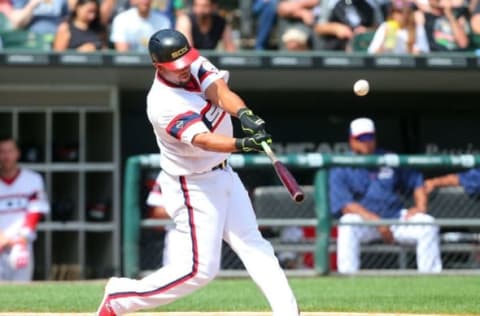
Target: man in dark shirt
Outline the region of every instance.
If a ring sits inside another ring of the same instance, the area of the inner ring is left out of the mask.
[[[198,49],[216,49],[220,41],[222,42],[224,51],[231,52],[236,50],[235,44],[233,40],[232,31],[231,27],[227,24],[226,20],[216,12],[217,7],[216,0],[193,0],[192,9],[190,13],[186,15],[179,16],[176,25],[176,29],[184,34],[191,44],[193,46]]]

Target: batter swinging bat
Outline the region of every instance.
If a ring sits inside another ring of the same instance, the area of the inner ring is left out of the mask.
[[[304,193],[293,176],[283,163],[280,162],[270,147],[267,143],[263,141],[261,145],[263,149],[272,162],[275,170],[278,176],[282,182],[289,192],[290,196],[294,201],[299,203],[304,200]]]

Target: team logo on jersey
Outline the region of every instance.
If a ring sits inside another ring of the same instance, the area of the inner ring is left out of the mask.
[[[205,70],[210,72],[214,72],[217,73],[219,71],[212,63],[207,60],[206,60],[202,62],[201,67]]]
[[[218,126],[223,119],[224,115],[226,114],[224,110],[217,106],[211,104],[211,102],[207,102],[207,105],[203,108],[201,112],[202,116],[202,120],[204,123],[209,129],[209,130],[213,132]]]
[[[19,195],[20,196],[12,196],[0,197],[0,212],[8,212],[22,210],[26,210],[27,206],[28,206],[29,200],[27,196],[23,196]]]
[[[394,172],[392,168],[388,167],[381,167],[379,170],[378,175],[378,179],[383,180],[389,179],[393,178]]]
[[[184,127],[185,123],[185,121],[181,120],[180,120],[175,123],[175,127],[178,129],[182,129]]]

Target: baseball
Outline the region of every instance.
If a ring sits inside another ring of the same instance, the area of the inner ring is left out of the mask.
[[[367,80],[361,79],[356,81],[353,87],[353,89],[356,95],[361,96],[365,96],[369,91],[369,84]]]

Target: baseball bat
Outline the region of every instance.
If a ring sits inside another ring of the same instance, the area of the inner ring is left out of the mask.
[[[262,148],[270,159],[273,165],[277,175],[282,182],[284,186],[288,191],[291,197],[294,201],[299,203],[304,200],[304,193],[293,176],[283,163],[280,162],[268,144],[264,140],[261,144]]]

